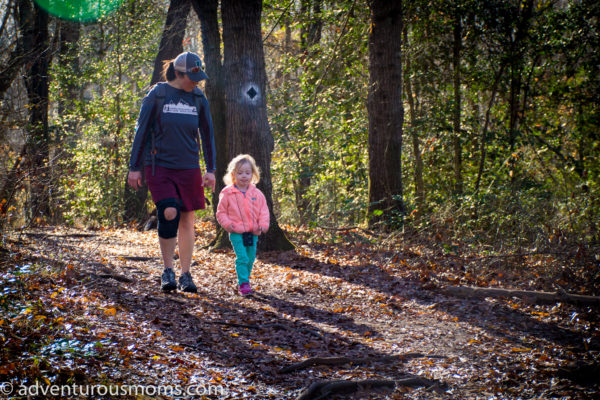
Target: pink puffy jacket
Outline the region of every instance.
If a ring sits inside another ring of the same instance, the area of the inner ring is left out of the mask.
[[[269,212],[264,194],[251,183],[247,191],[243,193],[233,185],[226,186],[220,193],[216,216],[218,222],[226,231],[238,233],[249,232],[260,233],[260,228],[264,233],[268,230],[270,222]]]

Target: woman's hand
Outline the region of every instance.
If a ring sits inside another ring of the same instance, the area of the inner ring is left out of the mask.
[[[142,175],[141,171],[129,171],[128,176],[128,184],[135,190],[137,190],[142,187],[143,184],[142,179]]]
[[[211,188],[213,193],[215,190],[215,185],[216,181],[214,173],[210,173],[208,172],[204,175],[203,180],[203,186],[206,187]]]

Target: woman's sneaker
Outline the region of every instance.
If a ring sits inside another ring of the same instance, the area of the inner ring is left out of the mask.
[[[252,290],[249,283],[241,283],[239,287],[239,293],[243,296],[247,296],[252,294]]]
[[[184,272],[179,279],[179,290],[181,290],[185,292],[196,293],[197,293],[197,288],[193,281],[192,277],[190,272]]]
[[[161,277],[161,289],[164,291],[172,291],[176,289],[175,273],[174,272],[172,268],[165,268]]]

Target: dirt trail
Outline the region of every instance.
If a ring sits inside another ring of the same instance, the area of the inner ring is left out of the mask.
[[[212,236],[211,224],[198,225],[199,232],[192,274],[199,289],[198,294],[164,294],[159,290],[160,260],[155,232],[142,233],[126,229],[91,231],[48,229],[26,232],[13,242],[27,258],[52,265],[59,277],[39,287],[37,295],[58,309],[61,319],[56,337],[76,339],[84,349],[86,344],[94,343],[89,354],[77,353],[87,383],[112,382],[141,385],[203,385],[205,398],[295,399],[313,382],[341,380],[372,383],[357,393],[305,398],[430,399],[595,399],[600,393],[598,381],[600,340],[597,318],[588,318],[591,312],[563,304],[543,306],[526,305],[518,300],[468,300],[444,296],[434,285],[423,285],[422,273],[409,266],[419,255],[376,251],[369,246],[355,244],[349,247],[301,244],[294,252],[262,254],[252,274],[256,295],[244,299],[235,292],[234,255],[230,252],[210,252],[203,248]],[[311,358],[334,363],[333,357],[346,357],[355,361],[338,365],[311,365],[283,374],[282,369]],[[428,384],[390,389],[376,382],[399,381],[409,378],[424,378]],[[51,352],[46,356],[56,371],[66,359]],[[209,384],[222,390],[217,395],[205,392]]]

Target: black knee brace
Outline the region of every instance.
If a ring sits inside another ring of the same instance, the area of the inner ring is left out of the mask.
[[[172,198],[167,198],[169,199],[164,199],[156,203],[157,210],[158,224],[158,233],[159,237],[166,239],[175,238],[177,234],[180,216],[180,203],[178,199]],[[165,210],[171,207],[175,208],[177,212],[175,218],[171,220],[167,220],[164,215]]]

